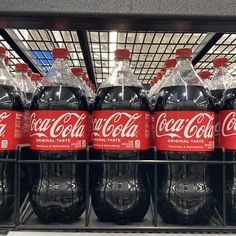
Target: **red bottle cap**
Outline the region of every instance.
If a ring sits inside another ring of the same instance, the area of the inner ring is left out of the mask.
[[[0,47],[0,56],[4,57],[6,52],[6,48],[1,46]]]
[[[199,75],[201,79],[205,79],[210,78],[210,77],[212,74],[212,73],[206,70],[202,71],[197,74]]]
[[[68,49],[64,48],[54,48],[52,52],[52,58],[67,58],[69,57],[69,53]]]
[[[28,77],[31,77],[32,75],[32,70],[30,69],[29,68],[27,73]]]
[[[152,79],[154,84],[156,84],[158,80],[158,77],[156,76],[154,76],[153,79]]]
[[[176,65],[176,59],[170,59],[172,58],[168,59],[165,61],[165,66],[168,68],[175,67]]]
[[[157,80],[163,79],[162,78],[162,72],[158,72],[156,75]],[[154,78],[155,78],[155,77],[154,76]]]
[[[5,56],[4,61],[6,66],[7,65],[8,65],[10,60],[8,56]]]
[[[27,71],[29,68],[28,64],[24,63],[17,63],[15,66],[15,71]]]
[[[220,58],[215,58],[213,61],[214,68],[215,67],[226,66],[228,63],[228,59],[225,57],[218,57]]]
[[[71,71],[75,76],[79,75],[83,75],[83,73],[84,73],[82,68],[78,67],[74,67],[70,69],[72,70]]]
[[[41,76],[39,73],[32,73],[31,79],[34,80],[40,80]]]
[[[125,59],[129,60],[130,58],[131,53],[130,52],[128,49],[118,49],[114,52],[115,54],[115,59],[119,59],[117,60],[121,59],[119,60]]]
[[[177,58],[186,57],[192,57],[192,49],[190,48],[179,48],[181,49],[177,49],[176,52],[176,56]]]
[[[162,67],[161,72],[163,74],[167,73],[166,72],[166,67]]]

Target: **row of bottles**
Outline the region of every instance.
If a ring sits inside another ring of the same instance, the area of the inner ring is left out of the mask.
[[[30,159],[41,160],[63,160],[68,162],[41,163],[22,170],[24,174],[23,181],[30,183],[22,186],[23,191],[28,192],[32,207],[41,222],[72,222],[80,217],[85,209],[85,165],[70,162],[74,160],[86,160],[86,153],[89,142],[92,146],[89,159],[106,161],[108,162],[91,165],[91,184],[90,189],[93,209],[99,220],[122,224],[132,221],[141,221],[149,209],[151,197],[154,193],[154,178],[153,165],[132,162],[132,160],[154,159],[150,147],[150,137],[153,136],[153,144],[158,151],[158,160],[170,160],[199,161],[214,160],[215,134],[218,130],[220,134],[219,146],[225,147],[227,160],[234,160],[236,146],[235,133],[235,83],[233,79],[224,76],[222,80],[227,89],[219,100],[213,92],[218,91],[220,78],[227,69],[221,64],[225,59],[216,60],[215,64],[220,65],[210,83],[217,81],[211,92],[196,73],[191,63],[192,53],[191,49],[185,48],[176,50],[176,59],[168,59],[165,63],[166,68],[158,74],[149,98],[129,67],[130,53],[128,49],[116,49],[115,54],[115,66],[110,76],[102,83],[95,96],[94,89],[80,68],[69,69],[68,61],[69,53],[67,49],[55,48],[52,53],[54,63],[51,69],[34,91],[28,76],[28,67],[25,63],[16,65],[16,77],[12,78],[4,63],[5,49],[0,47],[0,99],[1,114],[0,153],[4,159],[14,158],[16,145],[30,142]],[[208,223],[216,204],[219,189],[215,185],[214,172],[207,163],[170,163],[158,166],[157,176],[158,184],[158,197],[156,202],[160,216],[166,223],[183,224],[201,224]],[[11,164],[0,166],[2,170],[0,180],[3,187],[0,192],[0,199],[4,199],[0,205],[0,217],[7,218],[12,211],[14,172]],[[234,203],[234,169],[230,165],[227,169],[227,215],[234,222],[236,207]]]

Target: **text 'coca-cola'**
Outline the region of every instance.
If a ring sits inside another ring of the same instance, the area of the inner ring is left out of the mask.
[[[31,149],[40,150],[73,150],[86,149],[88,142],[88,111],[62,110],[38,110],[36,111],[31,111],[30,118],[30,145]]]
[[[226,149],[236,149],[236,110],[221,110],[220,113],[220,146]]]
[[[12,150],[16,149],[16,146],[22,143],[22,134],[23,116],[23,112],[18,111],[4,110],[0,110],[0,150]]]
[[[214,151],[214,112],[196,111],[160,111],[155,113],[155,144],[157,149],[161,150],[178,151],[192,151],[190,152],[199,151]]]
[[[94,149],[115,150],[143,150],[149,148],[150,144],[150,113],[147,111],[140,111],[132,110],[134,111],[126,110],[104,110],[100,111],[93,111],[93,145]]]

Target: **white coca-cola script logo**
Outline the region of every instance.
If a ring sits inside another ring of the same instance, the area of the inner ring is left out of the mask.
[[[116,112],[109,117],[107,118],[100,118],[94,119],[93,124],[93,135],[95,136],[110,137],[114,138],[118,136],[123,137],[134,137],[137,135],[139,126],[136,121],[143,115],[136,113],[131,115],[131,114],[124,112]]]
[[[4,123],[5,121],[11,114],[7,113],[8,112],[4,112],[0,114],[0,136],[1,136],[5,133],[6,129],[6,124]]]
[[[86,119],[87,115],[88,114],[82,114],[80,115],[76,113],[65,113],[62,115],[56,118],[47,118],[43,119],[41,118],[37,118],[37,117],[36,113],[32,113],[31,116],[30,127],[31,125],[31,133],[32,131],[31,138],[32,136],[45,137],[56,138],[60,136],[60,137],[64,138],[68,137],[68,136],[72,138],[75,137],[81,137],[84,135],[86,126],[85,128],[84,120]]]
[[[168,136],[172,138],[176,137],[181,138],[181,137],[188,138],[210,138],[214,137],[214,128],[213,124],[214,118],[214,114],[211,115],[206,113],[199,113],[190,119],[185,119],[167,118],[167,114],[165,113],[161,113],[163,114],[160,114],[156,122],[156,137]],[[204,120],[204,125],[203,123]]]
[[[222,129],[221,127],[222,135],[226,137],[228,136],[231,136],[236,135],[236,112],[231,112],[227,114],[222,123]]]

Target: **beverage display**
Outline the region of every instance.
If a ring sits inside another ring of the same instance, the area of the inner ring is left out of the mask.
[[[210,89],[211,77],[212,75],[210,71],[204,70],[198,73],[198,74],[206,88]]]
[[[52,54],[53,58],[55,62],[45,78],[46,82],[42,81],[42,85],[38,88],[36,93],[32,100],[30,111],[31,115],[31,127],[30,142],[31,156],[41,160],[64,160],[65,162],[58,162],[35,165],[31,172],[31,179],[30,200],[34,211],[40,221],[44,223],[57,222],[69,223],[78,219],[84,211],[85,207],[85,169],[84,164],[68,163],[65,161],[78,160],[86,160],[86,150],[88,143],[88,105],[86,97],[82,90],[75,81],[74,75],[70,72],[67,60],[69,53],[67,49],[61,48],[54,48]]]
[[[236,161],[236,131],[235,127],[236,105],[236,83],[234,79],[228,86],[223,95],[220,106],[220,147],[223,147],[225,150],[225,161]],[[227,223],[234,225],[236,224],[236,204],[235,200],[236,196],[236,164],[227,164],[226,167],[226,215]],[[222,191],[222,188],[219,190]]]
[[[6,50],[4,47],[0,47],[0,115],[1,119],[0,130],[0,159],[17,159],[15,150],[17,145],[21,144],[22,134],[23,113],[24,107],[19,93],[12,78],[5,65],[4,59]],[[14,198],[16,194],[14,191],[14,178],[15,174],[14,163],[6,162],[1,162],[0,165],[0,220],[8,219],[13,212],[14,202]]]
[[[201,224],[208,223],[215,206],[214,190],[212,184],[213,180],[210,171],[209,165],[205,164],[191,164],[187,161],[204,161],[213,159],[214,143],[214,103],[209,93],[204,87],[202,82],[194,70],[191,62],[192,50],[188,48],[176,49],[177,64],[171,75],[163,86],[157,99],[154,110],[155,120],[155,144],[158,151],[157,156],[160,160],[186,161],[186,163],[171,163],[158,166],[158,197],[157,204],[159,213],[164,222],[184,225]]]
[[[117,49],[115,52],[115,67],[108,79],[103,82],[98,91],[94,102],[93,119],[93,148],[91,158],[108,161],[106,163],[93,165],[92,192],[92,205],[96,215],[100,221],[109,222],[114,222],[120,224],[131,222],[141,221],[148,211],[150,200],[150,189],[147,178],[147,167],[139,163],[134,163],[130,162],[126,163],[121,161],[140,160],[149,158],[147,155],[150,144],[150,111],[148,99],[142,87],[131,72],[129,67],[130,51],[126,49]],[[116,160],[119,162],[109,163],[109,160]]]

